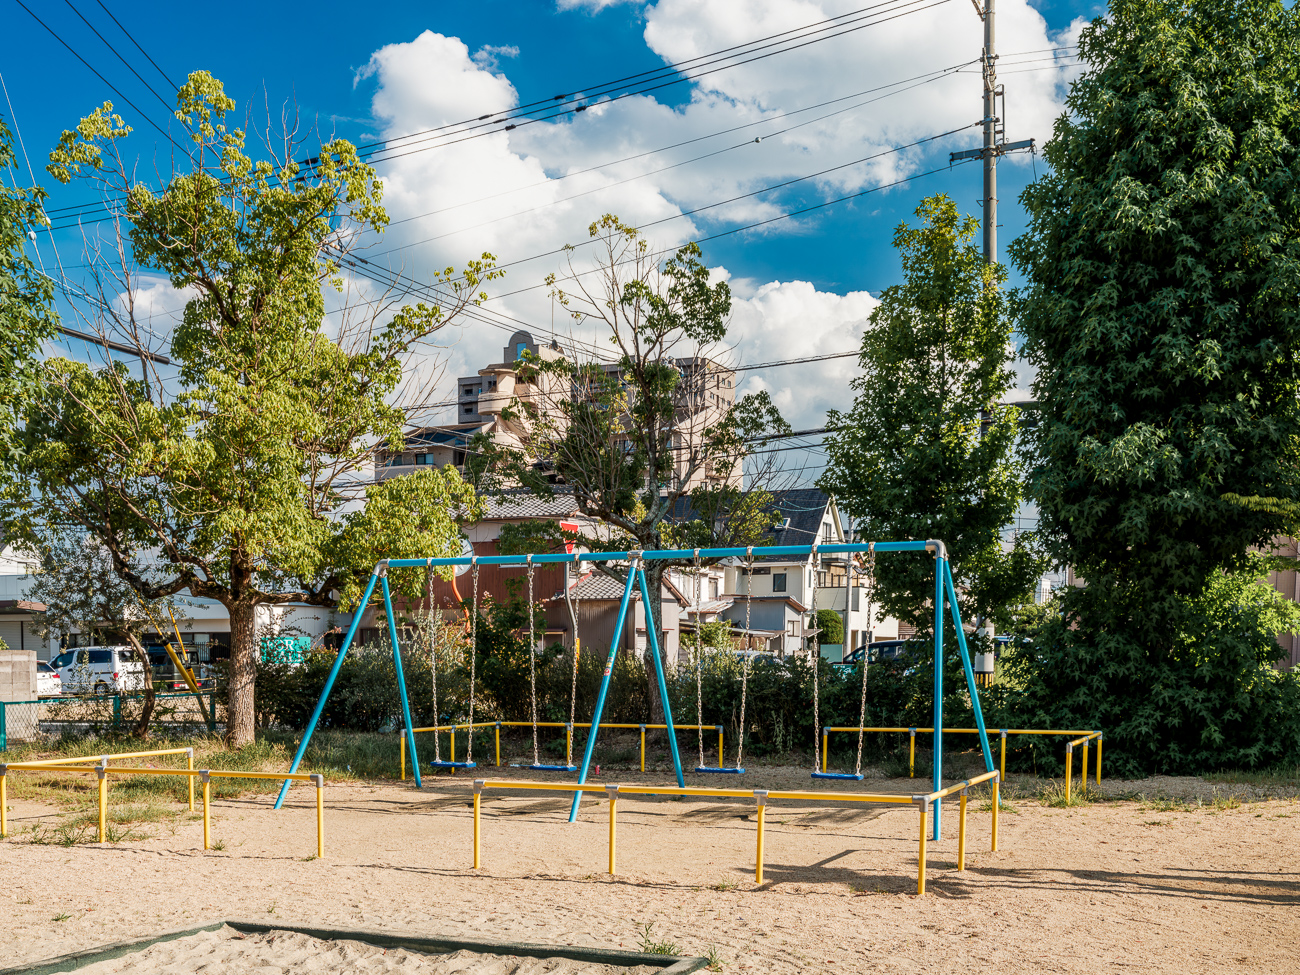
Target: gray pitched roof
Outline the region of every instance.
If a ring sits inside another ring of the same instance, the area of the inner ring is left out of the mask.
[[[572,491],[558,489],[551,498],[540,497],[524,490],[513,490],[501,493],[489,493],[484,496],[484,521],[540,518],[578,517],[580,513]]]

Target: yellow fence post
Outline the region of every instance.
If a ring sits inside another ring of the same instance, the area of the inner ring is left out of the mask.
[[[917,801],[919,809],[919,840],[917,886],[917,894],[922,897],[925,893],[926,865],[927,818],[928,800],[920,796]]]
[[[724,734],[722,725],[717,725],[718,743],[718,767],[724,767]]]
[[[1000,779],[1005,779],[1005,768],[1007,740],[1007,733],[1005,729],[1000,729],[1000,749],[1001,749],[999,770],[1000,774]]]
[[[495,726],[495,764],[498,769],[501,765],[500,742],[501,723],[498,721]]]
[[[455,728],[453,725],[449,732],[450,738],[450,761],[455,762]]]
[[[194,811],[194,775],[187,775],[188,795],[188,808],[191,813]],[[194,749],[191,747],[187,749],[187,765],[188,771],[193,772],[194,768]]]
[[[909,763],[909,777],[915,778],[915,758],[916,736],[916,729],[911,727],[910,732]]]
[[[98,780],[98,834],[100,843],[106,842],[107,787],[108,768],[106,759],[101,759],[101,764],[96,769]]]
[[[645,773],[645,761],[646,729],[645,724],[640,724],[640,772]]]
[[[1067,806],[1070,804],[1071,798],[1072,775],[1073,753],[1073,742],[1066,744],[1066,765],[1065,788],[1065,802]]]
[[[311,776],[316,788],[317,845],[317,857],[323,859],[325,855],[324,850],[324,816],[323,795],[324,779],[322,774],[312,774]]]
[[[616,824],[618,785],[610,785],[605,787],[609,801],[609,834],[608,871],[611,876],[616,873]]]
[[[991,837],[991,851],[996,852],[998,848],[998,834],[999,818],[1000,796],[1000,776],[992,779],[992,814]]]
[[[481,779],[474,782],[473,816],[473,869],[480,869],[481,830],[481,793],[486,781]]]
[[[826,774],[828,767],[828,750],[829,730],[824,727],[822,738],[822,756],[821,771]]]
[[[959,826],[957,872],[965,871],[966,836],[967,816],[968,790],[963,788],[960,793],[959,814]]]
[[[1101,777],[1102,749],[1102,744],[1104,736],[1102,733],[1098,733],[1097,738],[1096,771],[1095,775],[1097,784],[1100,785]]]
[[[400,780],[405,781],[406,777],[405,773],[406,769],[406,741],[404,733],[399,736],[400,750]]]
[[[764,845],[765,809],[768,796],[768,790],[754,790],[754,795],[757,802],[757,838],[755,884],[763,884]]]
[[[7,814],[7,764],[0,764],[0,840],[8,835]]]
[[[1081,789],[1086,791],[1088,782],[1089,760],[1089,743],[1086,738],[1082,746],[1081,783]]]
[[[201,770],[203,814],[203,847],[205,851],[209,849],[211,840],[210,831],[210,774],[208,770]]]

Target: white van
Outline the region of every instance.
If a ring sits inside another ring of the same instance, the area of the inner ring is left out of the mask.
[[[140,690],[145,688],[144,669],[131,646],[109,646],[73,649],[63,652],[50,661],[50,665],[60,676],[63,694],[109,694]]]

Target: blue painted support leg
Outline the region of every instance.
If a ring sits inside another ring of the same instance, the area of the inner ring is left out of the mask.
[[[934,665],[933,742],[933,790],[937,792],[942,788],[943,728],[943,637],[946,558],[941,550],[936,552],[935,571],[934,625],[935,631]],[[936,800],[933,804],[933,840],[938,841],[940,837],[942,800]]]
[[[390,639],[392,643],[397,683],[399,688],[407,746],[416,788],[422,788],[420,768],[413,732],[408,696],[404,678],[404,672],[395,624],[387,575],[387,570],[381,577],[382,591]],[[471,727],[469,734],[474,733]]]
[[[379,576],[379,568],[376,567],[354,614],[353,620],[328,676],[321,694],[291,764],[290,774],[296,773],[323,711],[324,706],[339,673],[346,654],[351,645],[366,607],[370,599]],[[274,806],[276,810],[280,809],[290,786],[290,780],[284,780]]]
[[[952,618],[954,623],[962,662],[987,771],[993,771],[994,767],[982,710],[967,643],[965,637],[953,578],[949,564],[945,562],[945,582],[950,601]]]
[[[638,570],[637,575],[645,613],[647,630],[658,687],[664,712],[666,728],[678,784],[679,787],[684,787],[684,778],[674,729],[670,703],[667,691],[664,671],[660,655],[660,650],[652,613],[647,581],[643,570]]]
[[[586,743],[578,781],[579,785],[585,784],[610,680],[612,669],[621,640],[637,570],[635,565],[629,565],[628,575],[599,691]],[[579,790],[574,793],[568,822],[575,822],[582,792]]]

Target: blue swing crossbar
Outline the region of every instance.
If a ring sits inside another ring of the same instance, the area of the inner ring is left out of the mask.
[[[571,765],[535,764],[527,764],[525,765],[511,765],[512,768],[520,768],[535,771],[564,771],[566,772],[577,771],[577,766]]]
[[[697,766],[694,771],[698,773],[727,774],[742,774],[746,773],[746,769],[742,767],[733,768],[727,767],[719,767]]]
[[[456,769],[469,769],[477,767],[477,763],[470,761],[466,762],[446,761],[439,761],[435,760],[428,763],[431,768],[437,769],[441,768]]]
[[[810,776],[814,779],[847,780],[862,781],[864,776],[860,774],[847,773],[812,772]]]

